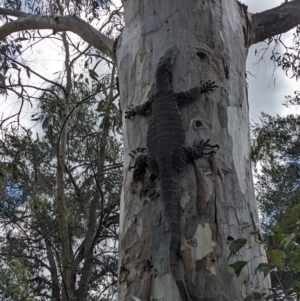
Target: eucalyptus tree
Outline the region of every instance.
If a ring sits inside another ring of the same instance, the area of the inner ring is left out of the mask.
[[[167,70],[167,78],[173,78],[173,89],[175,93],[185,91],[210,81],[219,87],[210,93],[200,95],[194,102],[180,108],[185,132],[185,145],[192,146],[194,142],[210,140],[211,145],[219,144],[219,149],[215,156],[201,158],[191,164],[187,164],[179,174],[178,196],[180,203],[181,219],[176,221],[181,223],[181,244],[176,246],[181,257],[176,259],[176,264],[180,264],[179,282],[185,282],[186,290],[192,300],[224,300],[259,299],[268,294],[269,282],[263,273],[268,269],[263,248],[258,235],[258,216],[254,193],[250,159],[250,144],[246,74],[246,60],[249,47],[261,41],[267,40],[298,26],[300,19],[299,12],[300,0],[293,0],[267,11],[254,14],[248,11],[246,6],[235,0],[221,1],[159,0],[123,0],[122,4],[124,12],[124,27],[118,39],[114,39],[82,19],[80,13],[51,15],[29,13],[23,10],[0,9],[1,15],[18,17],[6,22],[0,29],[0,38],[7,44],[11,39],[10,35],[30,30],[51,29],[55,32],[73,32],[108,58],[115,61],[118,72],[121,108],[123,112],[124,162],[125,167],[121,203],[119,279],[119,300],[128,300],[132,297],[148,300],[152,297],[165,300],[180,300],[179,292],[171,273],[168,255],[170,233],[168,215],[164,210],[159,184],[160,178],[146,176],[144,181],[134,182],[130,170],[132,150],[146,154],[145,148],[152,148],[147,144],[148,119],[143,116],[135,116],[133,120],[124,119],[129,106],[148,102],[148,110],[166,79],[155,75],[159,59],[172,47],[181,51],[174,63],[174,70]],[[146,170],[142,168],[140,173],[144,174]],[[151,137],[148,141],[154,141],[155,137]],[[4,76],[2,81],[9,79]]]
[[[290,114],[283,117],[279,116],[271,116],[262,112],[261,123],[253,125],[252,134],[252,159],[255,165],[255,171],[256,183],[255,188],[261,216],[261,222],[264,234],[265,241],[270,254],[275,254],[278,256],[272,258],[272,263],[276,266],[271,273],[273,296],[273,300],[288,300],[287,295],[291,295],[290,300],[299,299],[300,259],[299,252],[299,239],[300,189],[300,167],[299,163],[300,155],[300,117],[296,110],[300,106],[299,91],[296,91],[294,97],[288,96],[284,103],[285,106],[296,109],[294,114]]]
[[[118,97],[115,80],[115,63],[111,60],[105,59],[88,45],[74,39],[65,32],[57,33],[54,42],[60,45],[62,52],[62,63],[56,77],[50,78],[36,71],[26,52],[33,45],[45,42],[47,36],[27,31],[23,36],[1,45],[1,60],[2,66],[1,89],[3,93],[11,92],[19,98],[19,110],[14,114],[4,116],[1,122],[2,128],[2,155],[1,170],[4,190],[2,208],[5,215],[3,220],[4,234],[9,233],[9,240],[4,237],[3,268],[9,276],[13,270],[7,263],[15,262],[20,265],[19,274],[26,268],[28,285],[17,278],[3,287],[3,294],[8,298],[33,298],[37,296],[43,300],[78,300],[95,299],[99,297],[112,299],[114,295],[116,275],[116,258],[118,219],[120,176],[120,144],[114,137],[116,132],[120,135],[120,113],[117,105]],[[42,13],[60,14],[71,13],[83,14],[90,22],[97,21],[103,12],[110,12],[106,1],[79,3],[70,6],[59,1],[40,3],[8,1],[4,5],[9,8],[22,9],[38,14]],[[38,107],[31,120],[37,123],[36,128],[42,130],[37,139],[33,139],[31,133],[21,121],[24,117],[23,110],[27,103]],[[111,23],[101,25],[110,35],[116,26],[112,19],[119,13],[116,9],[108,18]],[[109,74],[98,76],[97,66],[105,61]],[[12,188],[22,191],[18,196],[13,198],[13,211],[5,205],[15,192]],[[24,42],[29,42],[24,50]],[[9,251],[16,249],[16,254]],[[15,245],[12,249],[12,240]]]
[[[48,87],[51,92],[44,92],[40,97],[39,109],[33,118],[41,124],[41,130],[35,139],[30,130],[14,129],[11,124],[2,130],[2,157],[6,160],[1,162],[2,184],[4,189],[1,195],[1,289],[1,296],[6,300],[37,300],[61,300],[60,291],[65,276],[62,271],[61,252],[61,236],[59,230],[59,214],[57,200],[57,183],[56,179],[58,140],[61,130],[61,117],[63,109],[58,96],[64,97],[58,87]],[[103,299],[114,300],[116,293],[119,204],[122,165],[121,144],[115,137],[116,132],[121,136],[119,113],[107,100],[104,92],[100,90],[103,105],[99,106],[92,92],[82,83],[76,83],[76,87],[72,89],[70,106],[72,110],[68,117],[67,154],[65,164],[64,191],[71,269],[71,292],[75,300],[98,300],[100,294]],[[107,76],[98,80],[103,87],[109,87],[111,77]],[[105,115],[101,120],[99,114]],[[91,239],[90,246],[86,242]]]
[[[300,118],[299,114],[290,114],[283,116],[271,116],[262,112],[261,120],[262,124],[253,125],[252,154],[252,159],[255,165],[259,166],[259,171],[255,168],[257,180],[256,189],[261,212],[263,214],[262,223],[265,227],[270,228],[285,219],[290,213],[290,209],[299,204],[300,188],[300,167],[299,163],[300,157]],[[285,105],[289,107],[294,107],[296,113],[299,106],[299,93],[297,90],[294,97],[286,97]]]

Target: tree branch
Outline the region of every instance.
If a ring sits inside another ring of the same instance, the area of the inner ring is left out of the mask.
[[[2,40],[11,34],[20,31],[24,30],[47,29],[53,30],[54,34],[60,31],[69,31],[74,33],[81,37],[85,41],[89,44],[96,48],[104,54],[114,59],[114,55],[113,46],[114,40],[103,34],[89,24],[83,20],[74,15],[60,16],[49,16],[31,15],[19,12],[18,14],[13,10],[6,9],[0,8],[0,14],[7,15],[17,16],[19,17],[15,20],[5,24],[0,27],[0,40]]]
[[[30,14],[25,13],[18,10],[14,10],[10,9],[0,8],[0,14],[5,15],[7,15],[17,17],[24,16],[22,17],[26,16],[29,16]]]
[[[49,80],[33,70],[29,67],[15,60],[10,57],[6,56],[7,59],[13,62],[18,65],[22,66],[25,70],[26,69],[38,77],[44,80],[44,81],[49,83],[55,86],[57,86],[61,88],[64,94],[68,93],[66,91],[66,90],[63,86],[56,82]],[[24,85],[19,84],[20,87]],[[14,85],[10,85],[8,86],[12,86]],[[39,88],[34,88],[37,89]]]
[[[297,26],[300,22],[300,0],[295,0],[283,4],[279,6],[269,10],[264,11],[260,13],[254,14],[250,17],[250,21],[252,21],[253,31],[252,44],[254,44],[262,41],[273,36],[284,33]]]

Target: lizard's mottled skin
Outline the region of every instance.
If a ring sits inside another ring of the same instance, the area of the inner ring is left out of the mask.
[[[181,235],[180,226],[180,200],[178,190],[178,178],[177,173],[181,170],[188,159],[193,160],[202,156],[212,153],[212,151],[205,153],[205,148],[214,148],[219,146],[212,146],[206,141],[195,142],[193,147],[184,146],[185,140],[185,133],[178,106],[182,102],[195,100],[200,93],[212,91],[217,86],[212,82],[208,82],[200,87],[196,87],[184,92],[175,93],[172,88],[172,69],[175,59],[179,52],[175,46],[166,51],[159,61],[156,71],[156,89],[155,93],[146,103],[134,107],[130,106],[125,116],[128,119],[137,114],[145,114],[151,112],[151,118],[147,135],[147,147],[149,152],[144,148],[139,148],[130,155],[135,158],[135,164],[128,169],[134,169],[133,177],[135,181],[139,181],[143,180],[146,170],[146,166],[150,169],[153,179],[159,176],[161,187],[161,193],[164,204],[165,211],[169,221],[171,235],[169,253],[170,268],[178,288],[183,301],[189,300],[184,283],[179,271],[179,248]]]

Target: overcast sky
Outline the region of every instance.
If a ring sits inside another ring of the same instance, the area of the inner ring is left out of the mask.
[[[280,68],[276,68],[274,74],[274,66],[270,59],[270,51],[265,54],[265,60],[258,63],[259,56],[255,56],[255,48],[258,52],[265,46],[261,43],[250,47],[247,65],[249,90],[250,119],[259,122],[259,116],[262,111],[271,115],[278,114],[282,115],[288,113],[287,109],[282,105],[285,95],[293,95],[295,90],[299,90],[297,82],[293,79],[289,79]],[[28,58],[32,62],[28,65],[42,74],[49,77],[61,69],[64,57],[59,44],[55,41],[50,40],[46,40],[34,47],[28,54]],[[248,12],[255,13],[272,8],[281,4],[284,0],[240,0],[248,6]],[[6,114],[17,109],[12,103],[11,99],[4,104]],[[33,108],[27,106],[28,113],[22,116],[24,121],[29,120]],[[284,37],[285,41],[293,39],[291,33],[287,33]],[[40,81],[35,78],[35,85]],[[16,104],[18,100],[14,96]],[[27,77],[24,71],[24,77]],[[57,55],[52,55],[57,52]],[[31,80],[34,79],[32,75]]]
[[[265,61],[258,63],[259,56],[255,56],[255,48],[258,51],[264,47],[263,42],[250,47],[247,65],[247,69],[252,75],[248,74],[249,93],[250,111],[250,119],[254,120],[258,122],[258,117],[262,111],[271,115],[278,114],[282,115],[284,114],[291,113],[291,110],[289,111],[282,105],[285,95],[293,95],[294,91],[299,89],[299,83],[297,83],[295,79],[289,79],[286,75],[280,68],[276,68],[274,74],[274,66],[270,59],[271,55],[270,51],[265,54]],[[248,12],[255,13],[269,9],[277,6],[284,2],[283,0],[240,0],[248,6]],[[292,41],[292,33],[288,33],[283,36],[285,41]]]

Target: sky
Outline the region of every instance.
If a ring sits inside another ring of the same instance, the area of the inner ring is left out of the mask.
[[[293,95],[294,91],[298,89],[298,85],[295,79],[289,79],[283,71],[279,68],[274,68],[273,62],[270,61],[270,51],[266,53],[263,60],[259,62],[259,56],[255,55],[256,50],[258,52],[265,47],[264,43],[260,43],[250,47],[247,64],[249,92],[250,116],[250,121],[259,122],[260,113],[263,112],[273,115],[277,114],[284,115],[291,112],[282,105],[285,99],[284,96],[289,95]],[[60,44],[50,39],[37,44],[28,53],[28,57],[31,62],[29,66],[45,76],[51,78],[55,72],[60,71],[64,58]],[[242,0],[248,7],[248,11],[252,13],[256,13],[264,10],[269,9],[281,4],[284,0]],[[14,97],[4,104],[6,114],[17,109],[13,104],[18,102],[15,96],[15,101],[11,101]],[[27,106],[28,114],[23,115],[23,120],[28,122],[34,108]],[[283,38],[288,42],[292,37],[291,33],[286,33]],[[30,82],[34,81],[36,85],[40,80],[31,76]],[[23,79],[27,77],[25,71]],[[271,45],[270,50],[273,49]],[[52,55],[56,53],[55,57]]]
[[[270,61],[271,53],[269,50],[265,55],[265,60],[260,62],[259,61],[259,57],[255,55],[255,50],[259,51],[265,47],[264,43],[259,43],[250,47],[247,65],[249,90],[250,120],[255,122],[259,122],[260,111],[273,115],[277,114],[284,115],[292,112],[292,110],[285,108],[282,104],[285,100],[284,96],[293,95],[295,90],[299,90],[299,83],[297,83],[295,79],[290,79],[279,67],[274,70],[273,62]],[[248,11],[252,13],[257,13],[277,6],[283,3],[283,0],[242,0],[241,2],[246,4],[248,7]],[[289,32],[283,35],[283,39],[286,41],[291,41],[293,33]],[[270,48],[272,51],[272,46]]]

